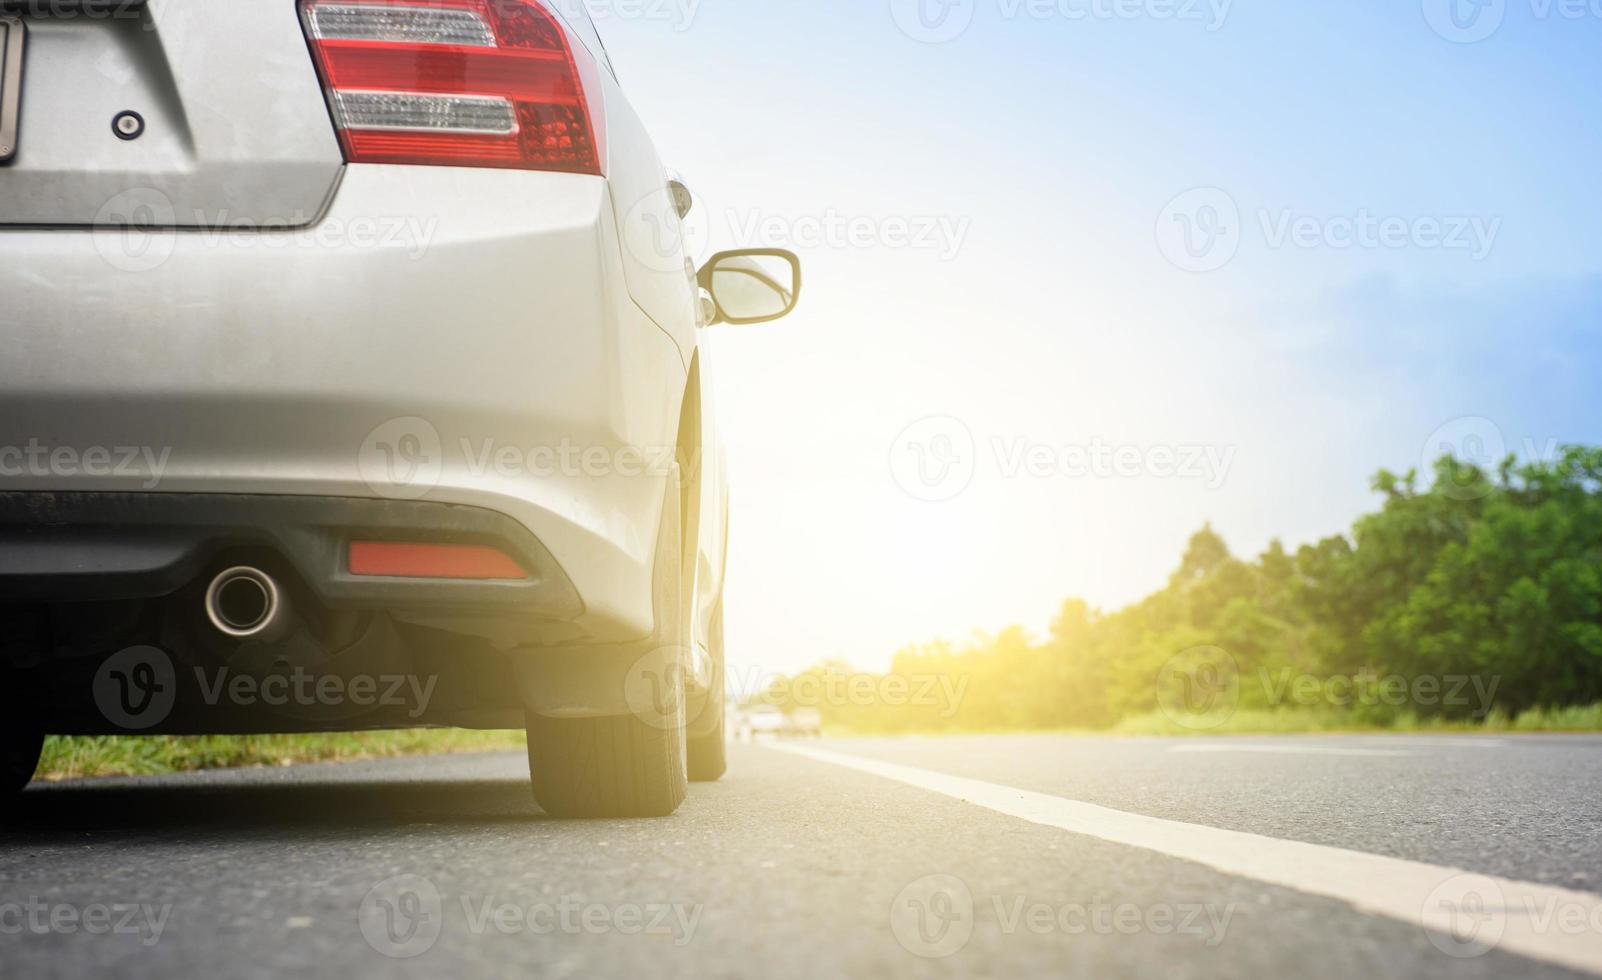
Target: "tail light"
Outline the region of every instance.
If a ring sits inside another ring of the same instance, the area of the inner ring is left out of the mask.
[[[591,52],[566,29],[559,17],[538,0],[301,0],[301,14],[348,162],[527,169],[604,175],[605,149],[599,66]]]

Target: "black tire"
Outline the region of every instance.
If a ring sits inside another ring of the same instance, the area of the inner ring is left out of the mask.
[[[45,738],[36,727],[30,725],[6,726],[0,737],[5,742],[0,748],[0,797],[11,797],[23,790],[33,779],[42,755]]]
[[[722,778],[727,770],[726,696],[724,667],[725,661],[723,634],[723,607],[720,601],[711,625],[710,651],[713,661],[712,689],[708,694],[690,700],[690,725],[693,732],[688,741],[688,775],[691,782],[714,782]]]
[[[657,632],[630,674],[638,673],[652,682],[651,708],[624,715],[583,718],[549,718],[529,712],[526,717],[531,782],[536,803],[549,815],[561,818],[637,818],[670,816],[679,808],[688,794],[688,772],[685,689],[678,658],[691,642],[689,572],[681,544],[682,516],[679,495],[671,492],[665,499],[654,572]],[[621,677],[600,680],[627,684]]]
[[[633,716],[586,719],[550,719],[532,715],[528,717],[528,756],[535,799],[546,813],[559,818],[637,818],[669,816],[676,811],[687,796],[685,731],[682,725],[662,727]]]
[[[724,696],[720,693],[713,697],[709,696],[707,710],[715,711],[718,717],[714,731],[690,739],[688,747],[688,777],[691,782],[715,782],[723,777],[727,770],[727,750],[724,701]]]

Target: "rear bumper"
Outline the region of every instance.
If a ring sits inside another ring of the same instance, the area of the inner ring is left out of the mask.
[[[574,175],[352,165],[327,215],[305,231],[131,233],[27,230],[0,233],[0,492],[139,496],[137,506],[165,522],[191,494],[222,502],[224,537],[196,537],[182,520],[161,533],[169,570],[196,561],[216,541],[251,528],[250,505],[263,507],[256,529],[290,552],[327,546],[272,527],[304,527],[329,500],[363,501],[347,516],[386,522],[410,501],[494,514],[510,528],[493,531],[530,555],[537,546],[552,573],[528,607],[572,623],[555,638],[603,642],[647,635],[652,627],[651,560],[669,474],[657,463],[672,450],[685,380],[684,359],[676,344],[628,296],[606,181]],[[307,564],[308,584],[338,602],[401,586],[354,585]],[[295,497],[320,499],[304,506],[265,502]]]
[[[399,611],[405,616],[500,618],[510,623],[568,623],[580,617],[584,604],[548,550],[517,522],[490,511],[453,505],[368,499],[166,494],[0,493],[0,602],[124,601],[163,598],[200,582],[225,565],[248,559],[287,568],[321,608]],[[348,570],[349,542],[356,540],[394,540],[486,545],[513,557],[529,576],[521,581],[468,581],[358,577]]]

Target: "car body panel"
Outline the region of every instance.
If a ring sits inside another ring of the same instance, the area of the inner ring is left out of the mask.
[[[31,550],[0,570],[0,601],[37,626],[56,612],[64,589],[85,588],[96,638],[138,635],[200,660],[221,655],[218,636],[185,637],[216,564],[247,548],[307,603],[302,632],[328,661],[363,622],[393,656],[461,656],[469,679],[498,689],[487,717],[500,724],[509,698],[534,712],[607,718],[629,708],[622,680],[646,647],[675,650],[692,665],[691,689],[714,683],[706,667],[726,574],[728,492],[712,397],[699,283],[657,148],[613,76],[587,14],[554,5],[606,69],[579,73],[604,104],[604,176],[487,168],[345,164],[293,1],[154,0],[133,19],[76,20],[43,16],[30,81],[60,89],[25,101],[34,123],[15,167],[0,167],[0,492],[8,506],[3,533]],[[370,531],[397,542],[470,540],[521,562],[527,581],[361,583],[344,563],[347,543]],[[138,110],[150,128],[136,140],[116,139],[111,102]],[[684,650],[681,583],[663,570],[677,564],[695,591],[690,637],[701,651]],[[34,515],[87,515],[74,527],[32,528]],[[485,680],[492,653],[517,679]],[[346,515],[353,524],[318,525],[314,514]],[[125,620],[126,603],[144,603],[148,615]]]
[[[0,225],[129,225],[226,227],[236,225],[301,227],[316,221],[337,185],[344,162],[294,4],[236,0],[150,0],[149,5],[92,16],[29,18],[22,120],[16,157],[0,174]],[[112,121],[126,111],[137,113],[145,128],[136,139],[118,138]]]
[[[621,281],[615,227],[604,180],[572,174],[351,165],[333,207],[314,230],[268,234],[6,231],[0,242],[0,447],[65,449],[80,458],[91,448],[139,447],[167,457],[155,485],[153,468],[103,476],[47,464],[41,473],[0,458],[0,488],[11,490],[123,490],[383,496],[476,505],[514,516],[550,548],[586,600],[586,632],[601,637],[649,632],[651,554],[669,475],[661,465],[636,476],[630,449],[671,455],[687,376],[678,345],[631,301]],[[418,436],[429,457],[420,473],[385,476],[386,449]],[[564,447],[604,455],[599,466],[560,459]],[[437,224],[407,224],[420,215],[437,215]]]

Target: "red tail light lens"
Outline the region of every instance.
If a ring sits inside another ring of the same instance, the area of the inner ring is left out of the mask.
[[[529,169],[605,175],[604,119],[598,63],[590,52],[566,30],[559,17],[536,0],[301,0],[301,13],[348,162]]]

